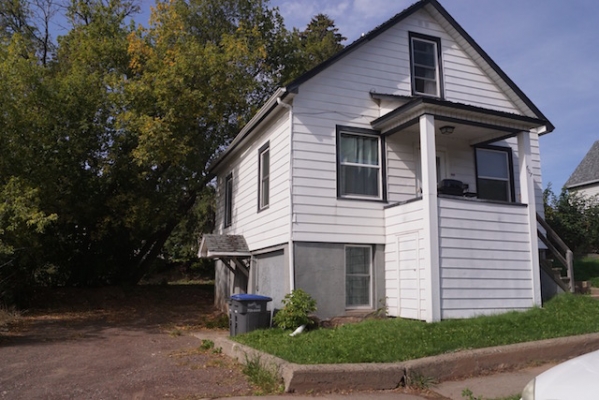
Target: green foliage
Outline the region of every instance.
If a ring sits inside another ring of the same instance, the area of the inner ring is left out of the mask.
[[[51,1],[8,0],[0,3],[0,192],[5,200],[0,209],[0,296],[7,300],[7,287],[14,291],[40,284],[78,286],[137,283],[151,268],[160,269],[157,259],[166,264],[193,265],[208,270],[211,266],[196,259],[199,233],[212,230],[214,222],[214,190],[208,166],[283,79],[293,79],[294,61],[305,67],[293,49],[299,43],[285,27],[277,9],[262,0],[191,0],[157,1],[148,25],[136,27],[127,22],[139,8],[133,0],[68,0],[64,5],[70,30],[53,44],[45,29],[53,16],[61,17]]]
[[[324,14],[317,14],[312,19],[303,32],[295,28],[290,38],[290,42],[288,52],[289,53],[286,67],[283,71],[282,81],[286,83],[294,79],[325,61],[343,49],[344,45],[341,43],[347,39],[338,32],[338,28],[336,28],[334,21]]]
[[[433,378],[422,374],[418,372],[411,371],[408,375],[406,382],[406,386],[420,390],[430,389],[434,385],[438,382]]]
[[[585,257],[577,258],[574,261],[574,276],[577,281],[590,281],[593,287],[599,287],[599,257],[595,256],[589,256]]]
[[[260,357],[255,357],[250,359],[246,357],[246,361],[242,371],[248,378],[250,382],[256,389],[254,392],[255,395],[265,395],[283,393],[283,388],[282,381],[275,366],[265,366],[261,361]]]
[[[486,399],[482,397],[484,396],[475,396],[473,392],[468,388],[467,388],[462,391],[462,397],[466,399],[467,400],[518,400],[522,397],[519,395],[512,395],[510,396],[493,399]]]
[[[585,197],[564,187],[558,196],[554,194],[549,186],[544,192],[545,218],[548,223],[575,253],[580,254],[599,251],[599,200],[595,197]]]
[[[308,316],[316,310],[316,301],[307,293],[301,289],[296,289],[286,295],[282,301],[284,305],[282,309],[275,314],[274,319],[274,324],[282,329],[294,329],[302,325],[310,325],[314,323]]]
[[[237,336],[232,339],[292,362],[306,364],[337,363],[397,362],[463,350],[495,346],[581,334],[599,332],[599,301],[590,297],[565,294],[554,297],[541,308],[534,308],[524,312],[511,312],[503,314],[460,320],[446,320],[436,323],[426,323],[419,321],[401,319],[369,320],[356,324],[349,324],[333,329],[317,329],[295,337],[289,337],[288,332],[280,329],[260,330]]]

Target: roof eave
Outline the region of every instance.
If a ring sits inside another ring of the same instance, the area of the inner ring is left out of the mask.
[[[427,0],[427,3],[436,9],[468,43],[498,75],[514,92],[537,117],[537,118],[546,122],[546,130],[542,135],[552,132],[555,128],[555,127],[536,106],[532,101],[509,77],[478,44],[461,26],[447,11],[437,0]]]
[[[537,127],[547,126],[548,121],[536,118],[483,108],[466,104],[450,102],[450,101],[424,97],[417,97],[411,101],[382,116],[371,122],[372,129],[380,130],[385,128],[389,122],[396,118],[397,116],[414,109],[418,107],[425,107],[428,105],[443,107],[450,109],[486,114],[505,119],[513,120]]]
[[[212,173],[219,168],[218,167],[228,156],[232,152],[247,139],[251,136],[257,126],[263,121],[280,106],[279,102],[286,98],[291,93],[284,87],[277,89],[275,92],[245,126],[241,130],[224,152],[220,154],[218,158],[209,166],[209,172]]]

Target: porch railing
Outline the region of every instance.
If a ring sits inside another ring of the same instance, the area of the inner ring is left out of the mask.
[[[545,234],[538,229],[538,236],[542,242],[546,245],[552,256],[563,266],[555,269],[551,259],[541,260],[541,266],[550,276],[554,276],[559,273],[559,279],[555,280],[563,290],[574,293],[575,289],[575,285],[573,273],[573,253],[557,234],[537,212],[536,218],[541,227],[545,230]],[[566,278],[561,275],[562,267],[566,268]]]

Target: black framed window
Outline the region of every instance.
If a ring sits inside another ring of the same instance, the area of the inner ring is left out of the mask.
[[[410,43],[410,54],[412,89],[413,95],[422,95],[441,98],[443,91],[441,64],[441,43],[439,38],[414,33],[410,33],[409,37]]]
[[[483,199],[513,202],[515,198],[514,189],[513,164],[511,147],[488,146],[486,147],[479,147],[475,149],[477,180],[477,197]]]
[[[364,129],[345,127],[337,127],[337,191],[339,197],[371,199],[380,199],[384,198],[383,160],[382,151],[383,145],[381,136],[377,132]]]
[[[269,144],[268,142],[259,149],[259,172],[258,195],[258,212],[268,207],[270,202],[269,203],[270,192],[269,188],[270,184],[270,153]]]
[[[233,204],[233,173],[231,172],[226,176],[225,181],[225,193],[224,226],[228,227],[232,224]]]

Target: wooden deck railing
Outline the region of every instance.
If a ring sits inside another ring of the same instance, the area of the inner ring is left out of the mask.
[[[575,290],[575,285],[573,273],[573,253],[557,234],[537,212],[537,221],[546,232],[544,235],[538,228],[538,236],[547,247],[551,254],[566,270],[567,274],[567,278],[564,283],[567,285],[567,289],[573,294]]]

